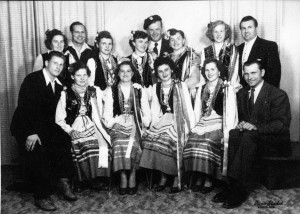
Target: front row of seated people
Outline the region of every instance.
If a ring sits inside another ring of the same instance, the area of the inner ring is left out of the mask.
[[[51,51],[44,70],[28,74],[21,86],[18,106],[12,122],[12,130],[29,161],[33,162],[31,169],[34,177],[35,193],[35,204],[43,210],[57,210],[53,200],[49,199],[50,193],[48,189],[49,179],[44,176],[50,173],[60,179],[62,192],[67,200],[76,200],[77,198],[69,187],[68,181],[77,170],[77,180],[96,181],[100,176],[111,177],[111,172],[119,172],[120,178],[119,194],[133,194],[137,192],[136,172],[140,167],[160,171],[160,180],[154,191],[165,190],[168,174],[174,177],[170,193],[176,193],[183,189],[183,174],[187,172],[195,172],[196,182],[192,189],[204,193],[212,191],[216,179],[224,179],[222,173],[224,145],[223,136],[223,106],[226,84],[222,79],[222,66],[217,59],[209,58],[205,60],[202,72],[207,81],[197,92],[194,110],[186,83],[176,78],[175,65],[172,59],[167,57],[158,57],[154,63],[155,74],[160,81],[153,85],[150,103],[146,87],[142,85],[138,69],[132,64],[132,60],[126,60],[117,65],[115,84],[103,91],[98,86],[89,86],[89,77],[91,73],[88,67],[80,62],[74,64],[71,69],[72,85],[64,89],[57,77],[63,69],[64,55],[56,51]],[[239,124],[230,132],[228,154],[228,171],[227,176],[228,186],[213,198],[213,202],[222,202],[225,208],[237,207],[246,200],[249,192],[255,183],[258,174],[255,170],[260,157],[264,155],[286,155],[289,150],[289,127],[291,116],[288,95],[282,90],[274,87],[263,81],[264,71],[260,62],[256,60],[244,63],[244,77],[249,86],[238,91],[237,98]],[[73,159],[75,166],[70,163]]]

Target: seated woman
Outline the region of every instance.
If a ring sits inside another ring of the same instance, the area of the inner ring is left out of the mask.
[[[130,61],[128,60],[120,63],[117,68],[117,79],[116,84],[108,88],[104,107],[103,122],[110,131],[112,147],[113,165],[113,172],[119,172],[121,180],[119,191],[121,195],[127,194],[132,195],[137,192],[136,175],[136,171],[139,166],[139,162],[142,151],[140,146],[141,142],[141,132],[144,127],[148,127],[151,121],[150,109],[145,89],[138,83],[140,82],[139,75]],[[127,172],[129,172],[129,178],[126,176]]]
[[[205,48],[201,53],[201,67],[205,60],[209,58],[214,58],[218,60],[225,68],[221,78],[225,80],[231,84],[235,89],[237,91],[242,87],[239,82],[240,82],[238,72],[238,52],[237,47],[233,44],[229,42],[231,35],[231,30],[230,26],[221,20],[218,20],[209,24],[208,23],[208,28],[206,34],[207,37],[212,41],[212,45]]]
[[[88,79],[90,75],[90,71],[87,66],[80,62],[72,64],[70,71],[73,82],[72,86],[65,89],[62,93],[57,106],[56,115],[56,123],[61,126],[62,129],[71,136],[72,141],[73,159],[76,165],[78,178],[78,182],[85,181],[91,182],[94,187],[101,190],[108,190],[107,185],[103,188],[100,185],[100,177],[110,177],[110,159],[109,155],[110,137],[102,126],[100,122],[103,110],[102,103],[102,92],[99,87],[95,86],[92,87],[88,85]]]
[[[200,78],[200,57],[196,54],[194,50],[186,46],[186,41],[185,36],[183,31],[172,28],[167,31],[167,33],[169,36],[169,42],[170,46],[173,50],[169,56],[174,62],[176,67],[175,72],[177,78],[186,83],[187,86],[191,95],[192,100],[193,102],[196,94],[196,90],[199,86]]]
[[[151,101],[152,83],[152,72],[153,68],[151,68],[151,65],[153,65],[153,61],[149,54],[146,52],[148,47],[149,39],[148,35],[146,32],[140,31],[132,31],[129,43],[131,47],[134,52],[129,56],[128,57],[131,61],[136,70],[137,70],[141,80],[141,85],[146,88],[146,90],[149,102]]]
[[[222,117],[223,113],[223,80],[220,78],[221,74],[220,70],[222,65],[216,59],[210,58],[205,61],[202,70],[202,72],[207,80],[207,83],[202,87],[200,100],[202,108],[195,109],[195,111],[200,111],[200,119],[190,133],[187,143],[184,148],[183,154],[184,166],[186,172],[198,172],[196,185],[191,189],[195,192],[199,191],[204,194],[210,192],[214,187],[214,178],[221,178],[222,169],[221,168],[222,163],[223,147],[221,140],[223,137],[222,127],[223,123]]]
[[[41,70],[46,67],[45,62],[48,58],[49,57],[49,53],[54,50],[56,51],[63,52],[64,48],[67,47],[68,43],[68,41],[66,37],[60,30],[54,29],[52,30],[47,30],[45,33],[46,38],[45,39],[44,43],[48,51],[44,53],[38,55],[36,59],[33,67],[33,71],[37,71]],[[64,75],[63,71],[61,75],[60,76]]]
[[[153,87],[153,97],[151,107],[152,121],[150,129],[145,131],[143,135],[143,151],[140,163],[140,166],[149,169],[154,169],[160,171],[161,177],[158,187],[155,188],[156,191],[164,191],[167,178],[166,174],[174,176],[174,181],[171,189],[171,193],[175,193],[181,191],[181,170],[182,152],[183,146],[186,141],[190,129],[194,127],[195,123],[194,115],[189,94],[188,89],[185,83],[174,79],[174,75],[175,63],[169,58],[164,58],[158,57],[154,64],[156,75],[160,78],[161,82],[156,83]]]
[[[91,71],[91,75],[89,79],[89,85],[93,86],[93,85],[97,86],[101,88],[101,90],[105,90],[108,86],[112,86],[115,83],[116,79],[115,73],[117,66],[117,58],[112,54],[113,46],[113,39],[111,35],[108,31],[100,31],[95,39],[95,50],[97,50],[97,54],[95,54],[94,58],[90,58],[87,63],[87,65]]]

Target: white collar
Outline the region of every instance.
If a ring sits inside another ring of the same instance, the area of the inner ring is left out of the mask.
[[[256,37],[255,37],[251,40],[247,42],[245,40],[245,45],[251,45],[252,46],[256,40],[257,38],[257,34]]]
[[[80,50],[80,53],[84,51],[85,49],[89,49],[92,50],[88,44],[87,43],[83,43],[83,44]],[[72,41],[69,43],[69,46],[73,47],[77,52],[77,50],[75,46]]]
[[[263,79],[254,89],[255,89],[255,93],[258,94],[260,91],[263,85],[264,81]],[[251,92],[251,86],[250,89],[248,92]]]
[[[162,41],[162,37],[159,41],[155,41],[157,42],[151,40],[151,42],[154,46],[156,42],[158,45],[159,46],[161,46]]]
[[[48,71],[47,73],[46,68],[44,68],[43,71],[44,79],[45,77],[46,86],[51,82],[52,82],[50,77],[49,76]],[[56,77],[53,82],[53,83],[56,82],[61,85],[63,84],[57,79],[59,78]]]

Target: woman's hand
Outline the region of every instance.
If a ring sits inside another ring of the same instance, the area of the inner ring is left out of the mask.
[[[75,140],[81,137],[80,132],[76,131],[77,130],[73,130],[68,134],[70,135],[72,140]]]

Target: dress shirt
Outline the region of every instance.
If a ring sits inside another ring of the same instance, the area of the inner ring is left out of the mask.
[[[263,79],[254,89],[255,89],[254,94],[254,103],[255,103],[259,93],[263,85],[264,81]],[[249,91],[248,90],[249,95],[249,99],[251,95],[251,87]]]
[[[156,42],[152,41],[150,41],[149,50],[152,51],[153,51],[154,47],[155,47],[155,43],[159,44],[157,45],[158,55],[159,57],[160,53],[162,44],[162,39],[160,39],[160,40]]]
[[[49,76],[48,71],[47,73],[46,68],[44,68],[43,71],[44,78],[45,78],[46,85],[47,87],[50,82],[53,90],[53,93],[55,93],[55,82],[61,85],[63,84],[58,80],[57,76],[53,81],[52,81],[50,77]]]
[[[252,48],[255,41],[256,41],[257,37],[256,35],[256,37],[249,41],[250,42],[245,42],[245,43],[242,56],[242,64],[243,64],[247,61]]]

